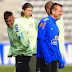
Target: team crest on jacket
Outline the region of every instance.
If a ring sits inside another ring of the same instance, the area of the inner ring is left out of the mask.
[[[54,39],[51,40],[51,45],[56,45],[57,46],[58,41],[57,43],[58,38],[57,34]]]
[[[58,40],[58,36],[56,34],[55,39],[56,40]]]
[[[30,24],[30,27],[33,27],[33,24]]]
[[[16,33],[17,32],[19,32],[18,25],[19,24],[15,24]]]

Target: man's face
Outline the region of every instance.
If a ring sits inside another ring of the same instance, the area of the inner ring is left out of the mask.
[[[54,13],[54,15],[55,19],[58,20],[61,18],[63,12],[62,11],[62,7],[58,6],[57,7]]]
[[[8,27],[11,28],[12,28],[12,27],[14,23],[14,17],[13,16],[9,16],[5,21]]]
[[[24,10],[24,16],[28,18],[29,17],[32,15],[32,8],[26,8],[28,9]]]

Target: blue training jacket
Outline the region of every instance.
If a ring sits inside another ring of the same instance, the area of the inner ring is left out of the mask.
[[[53,61],[57,61],[58,60],[60,64],[63,64],[63,62],[59,48],[58,35],[59,37],[59,30],[56,24],[56,20],[54,19],[50,16],[43,18],[40,22],[38,28],[38,32],[37,45],[37,53],[36,57],[41,59],[45,59],[46,64],[51,63]]]

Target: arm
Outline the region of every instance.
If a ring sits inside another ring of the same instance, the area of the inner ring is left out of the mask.
[[[10,48],[8,53],[8,57],[11,58],[12,57],[11,48]]]
[[[41,45],[40,50],[42,51],[46,64],[51,63],[51,58],[49,53],[48,50],[47,44],[45,40],[46,29],[46,25],[44,28],[43,25],[45,24],[41,23],[40,23],[38,27],[38,40],[40,47]]]
[[[35,28],[37,32],[38,30],[38,22],[35,18]]]
[[[42,51],[46,64],[52,63],[51,62],[51,58],[48,52],[48,49],[46,44],[44,40],[43,39],[39,39],[38,41],[41,47],[40,48],[41,52]]]
[[[64,67],[65,65],[60,52],[59,47],[59,42],[58,44],[58,57],[59,65],[59,69],[65,68]]]
[[[14,31],[16,34],[18,38],[25,48],[28,47],[29,43],[28,36],[27,38],[26,33],[24,29],[20,24],[16,23],[15,25],[14,23]]]

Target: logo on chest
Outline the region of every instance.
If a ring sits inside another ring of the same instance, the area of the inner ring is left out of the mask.
[[[29,24],[29,27],[33,27],[33,24]]]
[[[57,39],[58,41],[58,36],[56,35],[54,39],[51,40],[51,45],[56,45],[56,47],[58,42]]]
[[[53,30],[53,28],[50,28],[50,30]]]

